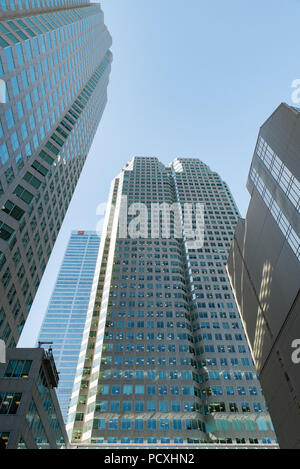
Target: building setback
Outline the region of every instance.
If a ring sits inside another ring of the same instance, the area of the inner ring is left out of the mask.
[[[45,0],[3,0],[0,5],[1,16],[0,27],[0,78],[6,89],[6,102],[0,104],[0,336],[10,348],[16,345],[30,309],[76,185],[107,101],[107,88],[112,58],[110,50],[111,38],[104,24],[103,14],[99,5],[80,0],[47,0],[47,6]]]
[[[296,348],[300,343],[300,297],[300,127],[300,110],[282,103],[261,128],[251,167],[247,185],[251,198],[246,218],[238,223],[228,262],[228,269],[232,284],[253,352],[256,366],[281,448],[300,448],[300,385],[298,357]]]
[[[74,232],[71,235],[49,305],[42,325],[38,340],[42,342],[52,342],[53,353],[60,378],[57,394],[63,417],[66,417],[74,383],[83,334],[94,277],[99,248],[100,239],[96,232],[82,231]]]
[[[276,438],[265,403],[225,267],[239,213],[226,183],[198,159],[177,159],[167,168],[155,158],[137,157],[129,162],[112,184],[100,247],[95,277],[97,288],[92,292],[68,417],[67,430],[72,443],[77,446],[160,445],[196,445],[206,447],[226,445],[230,447],[276,447]],[[150,211],[154,204],[205,203],[205,237],[203,246],[194,248],[188,243],[186,230],[178,236],[175,227],[176,216],[171,217],[170,236],[160,230],[151,237],[148,228],[151,224],[142,207],[136,228],[145,230],[142,239],[123,235],[135,222],[133,203],[143,203]],[[129,215],[127,220],[123,213],[125,195]]]
[[[68,439],[54,388],[58,385],[58,376],[51,350],[47,351],[41,348],[31,349],[20,349],[7,349],[7,364],[0,364],[0,442],[1,448],[14,449],[59,449],[68,447]]]

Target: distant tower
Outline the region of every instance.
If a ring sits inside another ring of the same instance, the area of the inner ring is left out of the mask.
[[[100,239],[96,232],[84,231],[72,232],[54,289],[39,336],[39,341],[51,341],[56,364],[60,378],[57,390],[57,396],[64,419],[67,413],[75,378],[77,365],[89,304],[89,299],[91,294],[99,248]]]

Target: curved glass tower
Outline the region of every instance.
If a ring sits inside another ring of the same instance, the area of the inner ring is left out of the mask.
[[[0,335],[10,348],[15,345],[20,335],[74,191],[107,101],[107,90],[112,58],[110,50],[111,38],[104,24],[103,13],[99,5],[80,0],[0,0],[0,73],[2,96],[0,107]]]

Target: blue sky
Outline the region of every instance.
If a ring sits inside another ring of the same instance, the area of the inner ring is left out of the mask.
[[[176,157],[199,157],[228,182],[242,215],[246,214],[249,198],[245,185],[259,129],[262,124],[282,101],[291,103],[292,82],[300,77],[299,36],[300,0],[294,0],[152,0],[103,0],[101,4],[105,15],[105,21],[112,35],[114,58],[109,88],[109,100],[86,163],[21,338],[19,346],[34,346],[43,319],[70,234],[73,229],[95,229],[97,221],[96,208],[99,203],[106,201],[111,181],[132,156],[155,156],[167,164]]]

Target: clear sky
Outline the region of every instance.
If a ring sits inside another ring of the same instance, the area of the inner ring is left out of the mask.
[[[156,156],[166,165],[176,157],[198,157],[221,175],[228,183],[242,215],[246,214],[249,198],[245,185],[260,126],[282,101],[291,104],[292,82],[300,77],[300,43],[299,36],[300,0],[101,0],[106,23],[112,35],[114,58],[109,88],[108,104],[58,238],[18,346],[34,347],[71,231],[79,229],[94,230],[99,219],[96,214],[96,205],[106,201],[111,181],[120,171],[124,164],[134,156]]]

